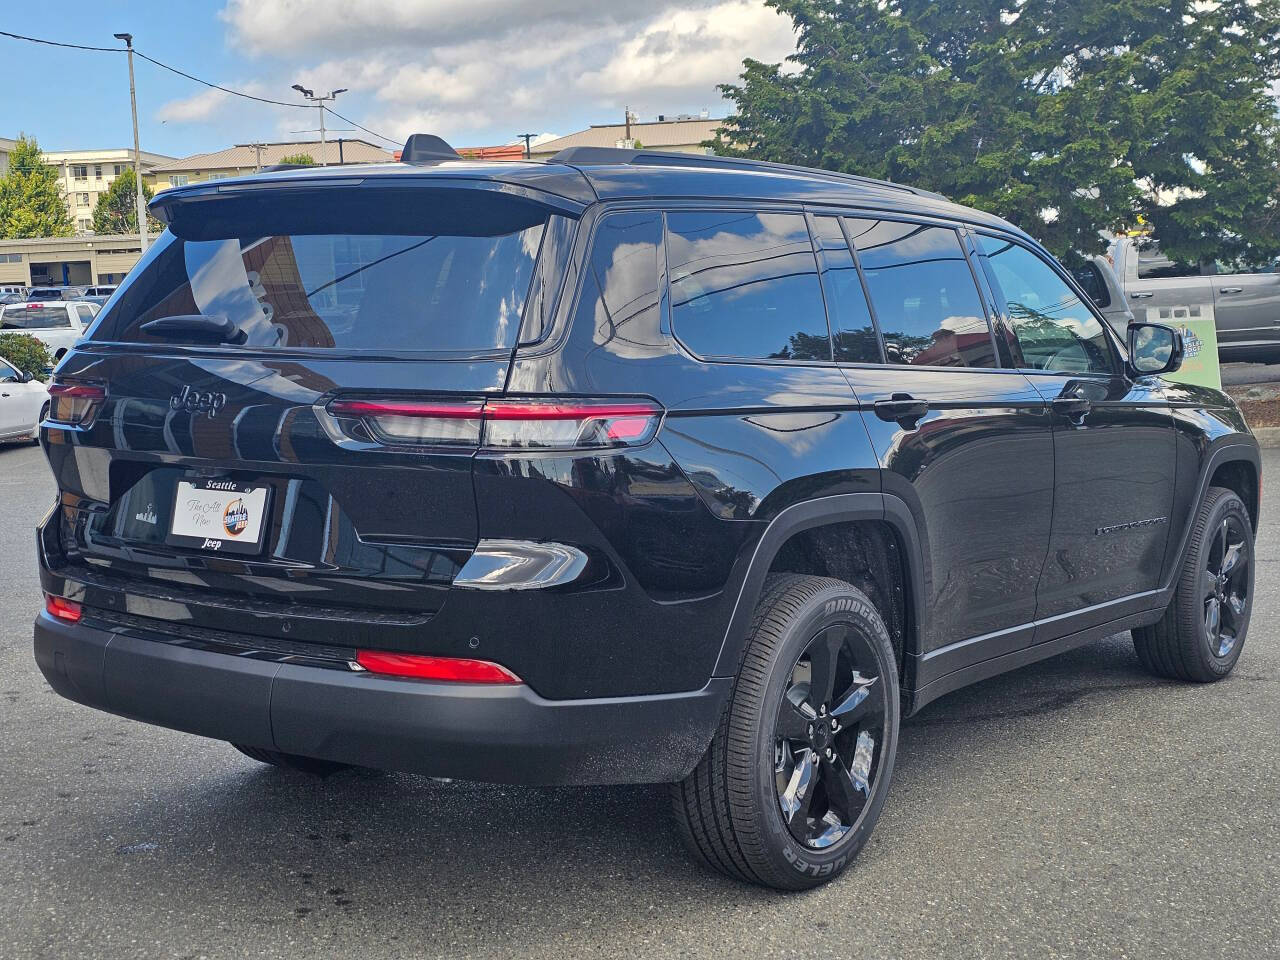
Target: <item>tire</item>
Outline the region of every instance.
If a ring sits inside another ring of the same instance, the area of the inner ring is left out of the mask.
[[[1225,488],[1211,487],[1197,513],[1173,600],[1157,624],[1132,630],[1135,649],[1144,669],[1158,676],[1192,682],[1212,682],[1227,676],[1237,663],[1245,642],[1251,611],[1254,587],[1254,552],[1253,529],[1246,507],[1237,494]]]
[[[48,416],[50,405],[46,402],[42,407],[38,418],[31,434],[31,442],[38,445],[40,441],[40,425]]]
[[[323,778],[346,769],[350,769],[350,765],[337,762],[280,752],[272,750],[233,743],[234,748],[249,758],[268,765],[284,768]]]
[[[900,720],[898,667],[885,623],[868,598],[850,584],[838,580],[789,574],[770,577],[754,614],[751,632],[732,694],[710,747],[693,772],[673,789],[673,806],[681,836],[696,860],[733,878],[782,890],[808,889],[831,880],[845,869],[866,842],[884,804],[892,773]],[[827,663],[829,699],[818,695],[822,682],[814,673],[821,660]]]

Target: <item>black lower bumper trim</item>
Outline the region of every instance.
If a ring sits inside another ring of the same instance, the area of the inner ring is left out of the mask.
[[[686,776],[707,748],[733,681],[713,678],[701,691],[653,696],[561,701],[543,699],[525,685],[466,685],[389,678],[230,655],[134,636],[128,630],[62,623],[42,613],[35,623],[35,657],[48,682],[63,697],[123,716],[218,739],[363,766],[493,782],[531,784],[609,784],[673,782]]]

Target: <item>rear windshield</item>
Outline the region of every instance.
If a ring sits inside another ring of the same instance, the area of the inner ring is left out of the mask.
[[[198,314],[230,319],[242,335],[235,338],[243,349],[321,349],[373,353],[436,352],[471,354],[511,349],[516,342],[549,215],[523,204],[518,210],[496,210],[490,197],[478,204],[453,203],[410,218],[403,209],[389,212],[339,201],[329,206],[332,215],[317,215],[315,200],[300,208],[289,202],[271,202],[243,216],[204,218],[196,236],[164,235],[139,274],[130,278],[92,332],[91,340],[147,343],[184,342],[182,333],[152,334],[141,329],[144,324],[163,317]],[[212,226],[237,236],[206,236]]]
[[[42,305],[38,306],[10,305],[5,307],[0,315],[0,329],[9,330],[20,330],[58,328],[66,328],[71,326],[67,308],[63,306]]]

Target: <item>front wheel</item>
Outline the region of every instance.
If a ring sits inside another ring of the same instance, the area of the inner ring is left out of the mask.
[[[779,889],[799,890],[825,883],[841,873],[865,844],[882,808],[890,782],[898,734],[900,711],[897,666],[889,634],[879,613],[864,594],[846,582],[816,577],[782,575],[770,578],[754,617],[752,633],[731,699],[711,746],[692,774],[673,789],[675,814],[687,847],[704,863],[737,879]]]
[[[1159,676],[1194,682],[1212,682],[1228,675],[1239,659],[1249,624],[1254,588],[1254,549],[1252,524],[1247,509],[1238,495],[1228,489],[1211,486],[1196,517],[1173,600],[1158,623],[1131,631],[1139,660],[1148,671]]]

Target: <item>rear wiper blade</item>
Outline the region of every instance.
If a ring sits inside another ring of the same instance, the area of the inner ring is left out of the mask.
[[[244,344],[247,339],[245,332],[229,318],[223,315],[183,314],[161,317],[147,322],[141,325],[140,329],[149,335],[159,337],[168,336],[208,342],[221,343]]]

